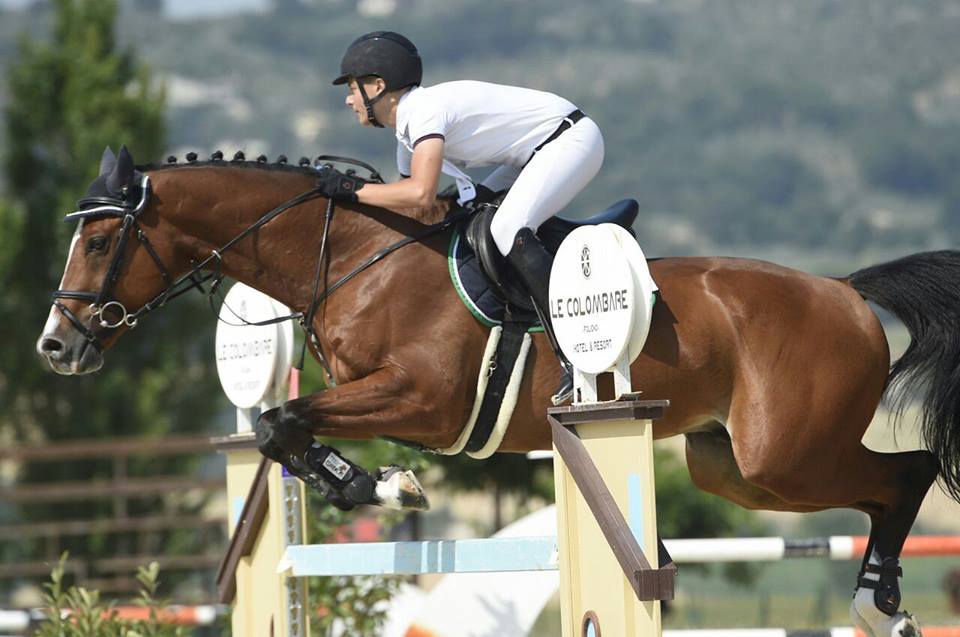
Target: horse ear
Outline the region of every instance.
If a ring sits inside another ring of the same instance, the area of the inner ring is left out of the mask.
[[[102,155],[99,171],[98,175],[103,175],[108,174],[113,171],[113,170],[116,165],[116,157],[111,148],[107,145]]]
[[[133,183],[135,170],[134,163],[132,156],[125,145],[121,147],[116,159],[116,164],[107,179],[107,187],[111,192],[118,193],[125,187],[129,187]]]

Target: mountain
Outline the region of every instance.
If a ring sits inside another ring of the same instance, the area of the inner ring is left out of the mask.
[[[244,150],[248,156],[346,154],[369,161],[393,175],[394,137],[387,131],[360,129],[343,106],[344,90],[330,85],[345,45],[362,32],[387,28],[406,33],[424,56],[426,85],[460,77],[519,84],[554,91],[575,102],[601,125],[606,139],[606,161],[601,173],[563,214],[579,217],[622,197],[636,197],[642,205],[637,232],[649,255],[726,252],[770,258],[839,275],[860,264],[918,250],[953,246],[960,232],[960,183],[952,177],[960,162],[960,1],[936,0],[922,3],[888,0],[711,0],[632,1],[620,0],[490,0],[481,3],[464,0],[274,0],[262,11],[186,19],[171,17],[159,1],[135,0],[124,3],[119,37],[166,78],[171,153]],[[0,61],[9,63],[18,31],[43,32],[47,12],[40,7],[0,13]]]

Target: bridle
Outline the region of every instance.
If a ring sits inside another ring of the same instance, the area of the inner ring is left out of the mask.
[[[109,196],[84,197],[78,201],[79,210],[66,215],[65,221],[112,217],[122,219],[117,246],[100,288],[98,292],[67,290],[60,289],[52,293],[52,302],[80,333],[99,351],[103,350],[102,336],[105,331],[111,331],[124,326],[133,328],[144,315],[163,306],[169,301],[195,288],[208,295],[212,293],[224,276],[220,270],[222,255],[238,242],[285,211],[307,201],[322,196],[322,189],[317,186],[288,200],[262,216],[255,222],[203,260],[192,263],[187,273],[175,279],[165,266],[140,225],[139,218],[148,206],[151,193],[150,176],[143,174],[140,179],[138,202],[126,189],[119,197]],[[126,247],[132,237],[136,238],[152,259],[167,285],[165,289],[136,311],[129,311],[112,293],[125,258]],[[89,310],[101,329],[96,332],[82,322],[60,299],[76,299],[90,302]],[[116,311],[120,317],[112,321],[107,313]],[[202,272],[215,261],[216,268],[211,272]],[[203,289],[203,284],[213,281],[209,292]],[[299,317],[298,313],[279,320]]]
[[[204,275],[203,280],[197,280],[195,271],[175,282],[165,267],[140,225],[139,218],[148,205],[151,192],[150,177],[142,174],[139,185],[139,200],[135,204],[133,194],[127,187],[122,190],[119,197],[105,196],[84,197],[78,201],[78,210],[65,216],[66,222],[96,218],[118,217],[123,220],[116,249],[98,292],[67,290],[60,289],[52,293],[52,303],[98,351],[103,351],[100,336],[84,324],[60,299],[76,299],[90,302],[89,308],[94,318],[104,330],[113,330],[122,326],[135,327],[140,317],[181,293],[175,289],[183,279],[192,279],[192,284],[183,291],[197,286],[213,277]],[[137,239],[153,260],[168,286],[166,290],[135,312],[131,312],[112,295],[125,255],[126,247],[132,235]],[[113,309],[119,313],[119,319],[112,322],[106,314]]]
[[[142,173],[138,188],[139,196],[125,188],[118,196],[90,196],[78,200],[78,210],[65,216],[66,222],[96,218],[119,218],[123,220],[116,249],[98,292],[67,290],[60,289],[52,293],[52,303],[88,341],[97,351],[103,351],[102,335],[124,326],[133,328],[144,315],[163,306],[169,301],[195,288],[209,298],[212,308],[213,296],[224,276],[221,271],[223,255],[237,243],[284,212],[310,200],[325,196],[322,187],[318,185],[289,199],[261,216],[256,221],[199,262],[192,262],[188,272],[175,279],[164,265],[139,223],[139,217],[148,208],[151,192],[150,177]],[[300,312],[259,322],[241,321],[248,326],[265,325],[297,319],[314,347],[327,374],[332,379],[331,370],[323,354],[312,323],[316,312],[322,302],[345,283],[394,251],[447,229],[473,213],[472,208],[449,216],[442,221],[426,227],[422,232],[404,238],[379,251],[348,273],[321,291],[321,281],[326,281],[326,271],[329,266],[328,238],[334,212],[334,201],[329,197],[313,289],[313,298],[306,312]],[[131,236],[135,238],[150,256],[167,284],[166,289],[132,313],[112,293],[124,261],[124,253]],[[101,329],[95,331],[83,323],[60,299],[88,300],[91,313]],[[335,156],[319,156],[317,162],[343,162],[360,166],[370,172],[370,181],[383,182],[382,176],[371,166],[361,161]],[[115,308],[121,318],[112,321],[105,314]],[[327,163],[320,166],[320,171],[333,166]],[[208,291],[203,285],[212,281]],[[213,271],[203,272],[212,265]]]

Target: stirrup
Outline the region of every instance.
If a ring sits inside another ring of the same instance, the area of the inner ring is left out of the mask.
[[[553,406],[559,406],[572,400],[574,395],[574,385],[571,368],[565,364],[561,365],[563,372],[562,377],[557,389],[551,397],[551,402]]]

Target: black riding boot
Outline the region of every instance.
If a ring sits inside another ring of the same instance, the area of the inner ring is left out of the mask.
[[[551,321],[548,292],[550,276],[553,259],[531,229],[523,228],[516,234],[510,252],[505,257],[517,272],[530,295],[550,343],[561,364],[563,374],[560,385],[552,398],[553,405],[558,405],[571,399],[573,394],[572,366],[562,352],[556,339]]]

